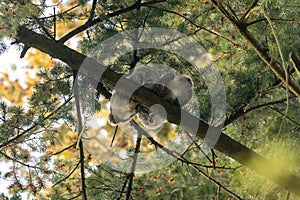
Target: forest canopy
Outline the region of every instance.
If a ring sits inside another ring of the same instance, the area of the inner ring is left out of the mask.
[[[9,72],[0,70],[0,164],[7,167],[0,170],[1,180],[7,183],[0,199],[154,199],[273,199],[292,200],[300,197],[300,144],[300,41],[298,37],[300,32],[300,19],[299,4],[296,0],[288,1],[255,0],[235,1],[203,0],[173,1],[165,0],[89,0],[52,1],[38,0],[1,0],[0,5],[0,50],[1,56],[15,48],[19,51],[18,56],[27,62],[27,67],[15,62]],[[12,80],[11,73],[17,74],[18,79]]]

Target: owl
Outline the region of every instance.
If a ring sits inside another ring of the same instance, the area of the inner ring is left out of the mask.
[[[159,72],[150,67],[146,66],[141,66],[133,70],[131,74],[127,76],[127,78],[137,83],[138,85],[143,86],[153,92],[158,96],[172,103],[177,103],[182,107],[190,100],[192,96],[192,92],[193,84],[192,79],[187,76],[176,76],[175,70],[171,69],[165,74],[161,76]],[[130,121],[132,117],[137,116],[141,123],[144,128],[149,129],[156,129],[162,126],[167,120],[167,114],[164,108],[157,104],[154,105],[149,108],[147,108],[135,101],[126,97],[117,91],[114,91],[110,100],[110,111],[109,120],[110,124],[115,125],[122,123],[126,123]]]

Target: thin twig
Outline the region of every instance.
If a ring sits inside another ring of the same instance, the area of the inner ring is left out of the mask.
[[[256,96],[251,99],[244,107],[244,111],[248,110],[249,107],[259,98],[264,96],[269,92],[282,86],[283,84],[283,82],[279,80],[277,81],[272,85],[273,86],[265,89],[261,89]]]
[[[227,192],[232,195],[239,200],[242,200],[242,198],[230,190],[228,189],[219,182],[217,181],[213,178],[200,169],[199,167],[195,166],[192,165],[193,168],[195,169],[201,174],[208,179],[214,183],[219,187],[223,189]]]
[[[210,163],[213,163],[213,159],[212,161],[208,156],[198,144],[192,136],[187,132],[186,133],[191,140],[192,140],[194,144],[199,150],[206,158]]]
[[[258,2],[258,0],[254,0],[243,16],[242,15],[241,21],[243,21],[243,22],[249,18],[249,16],[250,12],[254,9]]]
[[[219,186],[232,195],[239,199],[241,199],[238,195],[228,189],[220,183],[214,179],[209,176],[201,170],[200,169],[197,165],[197,163],[193,163],[183,158],[176,152],[164,147],[163,145],[159,143],[155,140],[144,130],[133,120],[131,120],[130,123],[133,127],[135,127],[138,132],[139,132],[144,136],[153,144],[157,147],[158,147],[169,155],[179,160],[180,161],[192,166],[193,167],[199,171],[199,172],[217,185]],[[211,165],[210,167],[212,167]]]
[[[290,19],[274,18],[270,18],[270,20],[274,21],[278,21],[289,22],[300,23],[300,20],[298,19]],[[250,26],[255,24],[259,22],[266,21],[268,20],[265,18],[260,18],[262,19],[258,19],[254,21],[247,23],[247,26]]]
[[[56,38],[56,11],[54,6],[53,8],[53,13],[54,11],[53,20],[54,31],[53,35],[54,41]]]
[[[126,177],[125,182],[123,184],[122,188],[120,192],[120,195],[117,200],[120,200],[122,197],[123,193],[125,193],[125,189],[128,181],[128,177]]]
[[[90,15],[88,20],[91,21],[93,20],[95,13],[96,6],[97,4],[97,0],[93,0],[92,5],[91,12],[90,10]]]
[[[111,148],[113,145],[113,143],[115,139],[118,129],[118,125],[117,127],[116,125],[114,133],[110,146]]]
[[[81,176],[82,194],[82,198],[83,200],[87,200],[86,186],[85,181],[85,176],[84,167],[85,169],[84,162],[84,154],[83,145],[81,137],[82,132],[84,131],[81,113],[79,98],[78,84],[78,80],[77,71],[74,71],[73,83],[74,85],[74,94],[76,109],[77,118],[78,122],[78,136],[80,156],[80,170]]]
[[[130,199],[130,195],[132,190],[133,182],[133,178],[135,173],[138,157],[138,153],[139,155],[141,144],[142,138],[142,134],[139,130],[138,132],[138,135],[135,148],[134,155],[132,156],[133,160],[130,173],[128,179],[129,177],[129,181],[126,195],[126,200],[128,200]]]
[[[300,87],[291,77],[287,76],[284,70],[280,65],[278,61],[270,56],[270,55],[262,46],[255,37],[251,34],[247,28],[247,24],[243,22],[239,21],[236,21],[224,8],[222,4],[223,3],[218,0],[211,0],[217,10],[227,18],[237,29],[239,33],[249,44],[252,47],[256,53],[267,65],[275,74],[278,78],[285,83],[288,78],[288,83],[287,85],[292,93],[296,95],[298,97],[300,97]]]
[[[67,200],[77,199],[80,195],[81,197],[82,192],[79,192],[78,194],[73,197],[72,197]]]
[[[219,186],[218,185],[217,192],[217,200],[220,200],[221,187]]]
[[[78,162],[71,172],[66,176],[62,179],[53,185],[52,187],[54,187],[62,182],[66,180],[75,172],[78,167],[80,163],[81,162]]]
[[[130,6],[123,9],[118,10],[112,13],[107,13],[91,21],[88,21],[84,24],[75,29],[68,33],[59,40],[60,43],[64,43],[71,38],[81,32],[87,29],[92,26],[93,26],[107,18],[117,16],[124,13],[131,11],[139,7],[143,6],[147,6],[152,4],[161,3],[159,2],[164,2],[167,0],[155,0],[153,1],[141,3],[138,1]]]
[[[27,164],[22,162],[17,159],[13,158],[6,154],[1,151],[0,152],[1,156],[2,155],[6,158],[14,162],[16,162],[26,167],[36,169],[43,170],[45,169],[36,166]]]
[[[76,143],[75,143],[71,145],[70,145],[67,147],[66,147],[59,151],[51,154],[52,155],[57,155],[64,152],[65,151],[71,148],[76,146]]]
[[[276,108],[271,106],[268,106],[266,107],[278,113],[283,116],[286,114],[280,111]],[[300,127],[300,123],[291,118],[292,117],[286,116],[286,119],[290,120],[292,122],[298,126]]]
[[[80,6],[82,4],[78,4],[68,9],[67,10],[60,13],[58,14],[61,15],[62,15]],[[44,19],[53,18],[54,16],[55,15],[50,15],[50,16],[38,18],[40,19]],[[56,4],[55,6],[57,6]]]
[[[221,33],[215,32],[217,31],[210,30],[203,26],[201,26],[197,24],[185,16],[177,12],[170,10],[165,9],[158,7],[150,5],[149,6],[145,6],[151,8],[152,8],[163,11],[169,13],[174,14],[181,17],[194,26],[199,29],[198,31],[197,29],[197,33],[199,30],[204,30],[207,31],[207,32],[222,38],[223,39],[224,39],[229,42],[235,45],[237,45],[234,42],[220,34]]]
[[[228,2],[225,3],[226,5],[229,9],[233,15],[236,21],[238,21],[238,18],[234,10],[233,10]],[[225,9],[225,8],[224,7],[224,9]]]
[[[286,195],[285,200],[289,200],[290,198],[291,193],[288,191]]]
[[[284,71],[285,75],[285,83],[287,86],[285,92],[286,90],[286,100],[287,98],[286,104],[286,108],[285,113],[282,120],[280,124],[277,138],[279,138],[280,137],[283,124],[284,121],[287,116],[289,108],[289,76],[288,71],[286,67],[284,58],[281,46],[279,41],[275,30],[272,22],[267,14],[263,11],[263,14],[264,16],[267,20],[271,29],[272,33],[276,43],[280,57],[282,63],[282,67]]]
[[[242,116],[257,109],[263,108],[268,106],[273,105],[280,104],[285,102],[288,100],[285,98],[275,101],[271,102],[269,102],[252,107],[248,109],[244,109],[249,106],[247,104],[239,109],[227,119],[226,120],[224,123],[224,127],[225,127],[230,124],[237,119]],[[293,98],[292,96],[291,98]]]
[[[0,149],[4,147],[22,137],[26,134],[32,130],[36,128],[43,123],[41,122],[36,124],[35,124],[21,133],[7,141],[1,144],[0,145]],[[71,101],[73,97],[69,97],[65,102],[51,113],[45,117],[44,116],[43,122],[49,119],[65,106],[65,105]]]
[[[220,12],[231,22],[235,24],[238,24],[238,19],[234,17],[227,11],[219,0],[211,0],[211,1]]]
[[[46,28],[40,21],[39,19],[33,16],[32,17],[33,21],[35,21],[44,32],[49,38],[54,39],[53,37]]]

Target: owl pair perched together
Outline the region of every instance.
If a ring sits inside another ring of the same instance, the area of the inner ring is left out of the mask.
[[[150,67],[146,66],[142,66],[134,69],[131,74],[126,77],[135,82],[140,86],[141,85],[155,93],[158,96],[172,103],[176,103],[178,102],[181,107],[185,105],[192,97],[192,91],[193,83],[191,79],[187,76],[179,76],[177,77],[174,69],[170,69],[166,74],[161,76],[159,72]],[[144,128],[149,129],[156,129],[163,125],[167,120],[167,114],[162,106],[156,104],[148,108],[145,107],[133,100],[123,95],[119,91],[115,90],[112,95],[110,101],[110,110],[109,121],[111,125],[116,125],[120,123],[126,123],[130,121],[132,117],[136,115],[139,119]]]

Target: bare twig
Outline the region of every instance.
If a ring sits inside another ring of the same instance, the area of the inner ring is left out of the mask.
[[[71,172],[66,176],[62,179],[53,185],[52,187],[54,187],[64,181],[68,179],[76,170],[80,164],[80,162],[78,162]]]
[[[83,192],[79,192],[78,194],[68,199],[69,200],[76,199],[83,194],[81,193]]]
[[[59,40],[60,43],[64,43],[71,38],[81,32],[87,29],[92,26],[93,26],[107,18],[117,16],[121,14],[125,13],[138,8],[142,6],[147,6],[152,4],[161,3],[159,2],[164,2],[167,0],[153,0],[153,1],[141,3],[138,1],[130,6],[120,10],[114,11],[116,12],[104,14],[98,18],[95,19],[91,21],[88,21],[84,24],[73,30],[64,36]]]
[[[129,200],[132,190],[133,183],[133,179],[136,168],[137,163],[138,155],[140,151],[142,136],[141,130],[142,129],[138,130],[138,136],[136,142],[134,154],[132,156],[133,159],[131,167],[130,172],[131,173],[127,174],[125,181],[122,188],[120,192],[120,195],[118,199],[119,200],[122,198],[122,194],[123,194],[128,181],[128,185],[126,195],[126,200]],[[132,119],[131,121],[133,121]]]
[[[191,162],[180,156],[177,152],[170,150],[159,143],[155,140],[144,130],[133,120],[131,120],[130,123],[132,126],[136,128],[136,130],[144,136],[153,144],[157,147],[158,147],[169,155],[178,160],[182,162],[192,166],[200,172],[201,172],[202,175],[206,175],[204,176],[207,177],[213,182],[219,186],[232,195],[239,199],[240,199],[240,197],[234,193],[218,182],[212,178],[210,177],[201,170],[200,171],[199,165],[201,164]],[[212,166],[208,166],[211,167],[212,169]]]
[[[95,13],[96,6],[97,4],[97,0],[93,0],[92,5],[91,12],[90,10],[90,15],[88,20],[90,21],[93,20]]]
[[[71,145],[70,145],[67,147],[66,147],[59,151],[51,154],[52,155],[57,155],[64,152],[65,151],[76,146],[76,143],[75,143]]]
[[[13,158],[6,154],[1,151],[0,150],[0,154],[4,156],[5,158],[17,163],[18,163],[26,167],[35,169],[44,170],[43,168],[38,167],[34,165],[30,165],[20,161],[17,159]]]
[[[49,38],[54,39],[54,38],[49,32],[46,27],[41,23],[43,22],[39,22],[41,21],[37,18],[33,16],[32,18],[34,22],[36,22],[43,31]]]
[[[227,2],[225,3],[228,8],[233,15],[233,16],[236,21],[238,21],[238,18],[235,12],[232,7],[231,7],[229,2]],[[228,14],[230,15],[229,12]],[[224,7],[224,9],[225,9],[225,8]]]
[[[120,196],[116,199],[119,200],[122,198],[123,193],[125,193],[125,189],[128,181],[128,176],[127,176],[124,183],[123,184],[122,188],[120,192]]]
[[[274,111],[283,116],[285,116],[285,113],[282,112],[276,108],[272,106],[268,106],[266,107]],[[290,120],[292,122],[298,126],[300,127],[300,122],[295,121],[295,120],[288,116],[286,116],[286,119]]]
[[[290,194],[292,193],[288,192],[287,193],[285,199],[286,200],[290,200]]]
[[[222,187],[218,186],[217,191],[217,200],[220,200],[221,188]]]
[[[113,145],[113,143],[115,139],[118,129],[118,125],[117,127],[116,125],[114,133],[110,146],[111,148]]]
[[[273,83],[272,87],[267,88],[263,89],[260,90],[256,96],[255,96],[247,103],[246,104],[243,108],[244,108],[244,111],[248,110],[249,107],[259,98],[264,96],[269,92],[282,86],[283,84],[284,83],[280,80],[276,80],[278,81],[275,81],[275,83]]]
[[[207,174],[198,167],[196,166],[191,166],[195,169],[201,174],[208,179],[214,183],[219,187],[223,189],[227,192],[232,195],[236,198],[240,200],[242,200],[242,198],[230,190],[228,189],[219,182]]]
[[[298,19],[288,19],[276,18],[272,18],[271,16],[270,20],[275,21],[291,22],[296,23],[300,23],[300,20]],[[263,21],[267,21],[267,19],[265,18],[260,18],[262,19],[258,19],[251,22],[247,23],[247,26],[250,26]]]
[[[245,21],[249,18],[249,16],[250,12],[254,9],[258,2],[258,0],[254,0],[250,6],[246,11],[240,20],[244,22]]]
[[[264,16],[267,20],[271,29],[273,36],[275,40],[276,44],[281,60],[281,64],[285,74],[285,82],[287,86],[286,90],[286,97],[287,101],[286,102],[286,106],[285,113],[282,120],[281,121],[278,132],[277,137],[278,138],[280,137],[283,124],[284,121],[287,116],[289,108],[289,76],[287,68],[285,64],[285,62],[281,46],[275,30],[272,22],[267,14],[263,11],[263,14]]]
[[[214,4],[218,11],[219,10],[231,23],[236,24],[238,23],[238,19],[230,14],[224,7],[222,4],[222,2],[218,0],[212,0],[210,1]]]
[[[71,11],[80,6],[82,5],[80,4],[78,4],[68,9],[67,10],[60,13],[58,14],[62,15]],[[55,15],[50,15],[50,16],[38,18],[40,19],[44,19],[53,18],[54,16]],[[56,5],[52,7],[58,6]]]
[[[140,151],[141,144],[142,138],[142,134],[139,130],[138,132],[138,135],[135,148],[134,155],[132,156],[133,160],[130,173],[128,178],[129,180],[126,196],[126,200],[128,200],[130,199],[130,195],[132,190],[133,183],[133,179],[137,163],[138,155]]]
[[[53,13],[54,11],[53,18],[53,24],[54,28],[52,29],[54,29],[53,38],[55,41],[56,37],[56,11],[54,6],[53,9]]]
[[[217,32],[213,30],[210,30],[203,26],[201,26],[197,24],[185,16],[177,12],[170,10],[165,9],[158,7],[150,5],[149,6],[145,6],[151,8],[152,8],[163,11],[169,13],[174,14],[181,17],[194,26],[200,30],[197,30],[197,32],[201,30],[203,30],[207,31],[207,32],[222,38],[223,39],[235,45],[236,45],[233,41],[229,39]]]
[[[81,113],[81,111],[79,99],[78,82],[77,71],[74,70],[73,85],[74,83],[74,94],[76,109],[77,118],[78,122],[78,134],[80,157],[80,171],[81,175],[82,193],[82,198],[83,200],[87,200],[86,186],[85,181],[85,176],[84,167],[85,169],[84,162],[84,158],[85,160],[84,154],[83,145],[81,137],[80,137],[82,133],[84,130]]]
[[[242,116],[252,111],[262,108],[272,105],[280,104],[285,102],[288,100],[285,98],[275,101],[271,102],[269,102],[252,107],[248,109],[244,109],[248,107],[248,104],[247,104],[239,109],[227,119],[226,120],[224,123],[224,126],[226,126],[230,124],[237,119]],[[294,97],[289,97],[292,98]]]
[[[192,140],[194,144],[197,148],[198,150],[199,148],[199,150],[206,158],[210,163],[213,163],[213,159],[212,161],[208,156],[198,144],[196,140],[191,136],[191,133],[190,135],[187,131],[186,133],[191,140]]]

